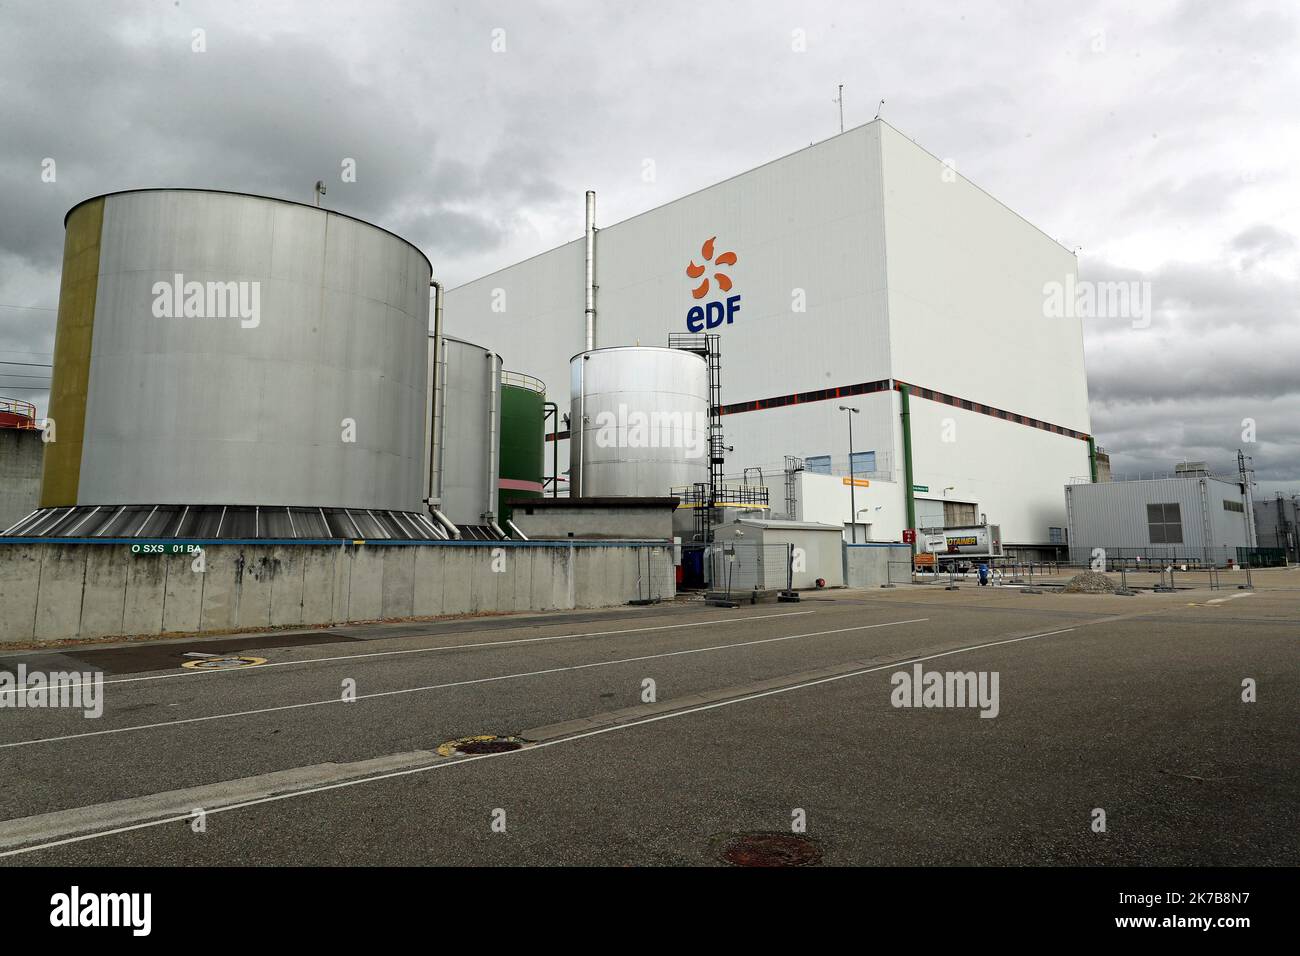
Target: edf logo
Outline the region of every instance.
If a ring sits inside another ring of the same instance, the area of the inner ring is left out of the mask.
[[[713,301],[691,307],[687,314],[686,324],[689,331],[696,333],[718,327],[724,323],[731,324],[736,313],[740,311],[740,295],[736,294],[721,301]],[[701,252],[704,262],[716,269],[733,266],[738,262],[735,252],[730,251],[724,252],[714,257],[716,237],[711,237],[702,245]],[[692,297],[698,300],[708,295],[711,287],[711,279],[704,274],[708,271],[709,265],[697,265],[693,259],[685,270],[690,279],[703,279],[692,291]],[[722,271],[714,271],[712,279],[723,293],[729,292],[734,285],[730,275]]]

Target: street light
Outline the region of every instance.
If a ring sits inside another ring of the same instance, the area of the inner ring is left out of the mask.
[[[839,410],[848,412],[849,458],[849,470],[851,501],[851,533],[852,543],[856,543],[856,530],[857,516],[855,494],[856,485],[855,481],[852,427],[852,414],[858,414],[859,408],[841,405]]]

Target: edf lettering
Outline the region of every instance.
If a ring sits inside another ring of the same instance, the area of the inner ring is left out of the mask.
[[[740,311],[740,294],[726,298],[725,303],[717,301],[708,302],[703,306],[694,306],[688,311],[687,320],[687,327],[690,332],[698,333],[707,328],[714,329],[725,323],[730,324],[734,321],[734,315]]]

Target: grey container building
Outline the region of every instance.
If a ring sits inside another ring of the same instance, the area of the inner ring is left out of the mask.
[[[1240,482],[1201,474],[1182,477],[1072,484],[1065,487],[1069,551],[1072,563],[1086,564],[1094,560],[1094,549],[1103,549],[1107,562],[1122,560],[1190,562],[1220,566],[1244,560],[1239,550],[1253,547],[1247,496]]]
[[[1254,520],[1259,547],[1283,550],[1287,561],[1292,562],[1300,561],[1300,495],[1280,495],[1254,500]]]

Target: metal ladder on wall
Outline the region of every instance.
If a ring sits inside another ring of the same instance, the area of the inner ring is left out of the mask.
[[[669,333],[669,347],[689,351],[702,356],[706,360],[708,381],[708,426],[709,483],[695,483],[693,496],[695,501],[694,532],[698,541],[707,543],[712,541],[713,514],[718,502],[723,480],[723,469],[726,449],[721,420],[721,367],[718,334],[705,334]]]

